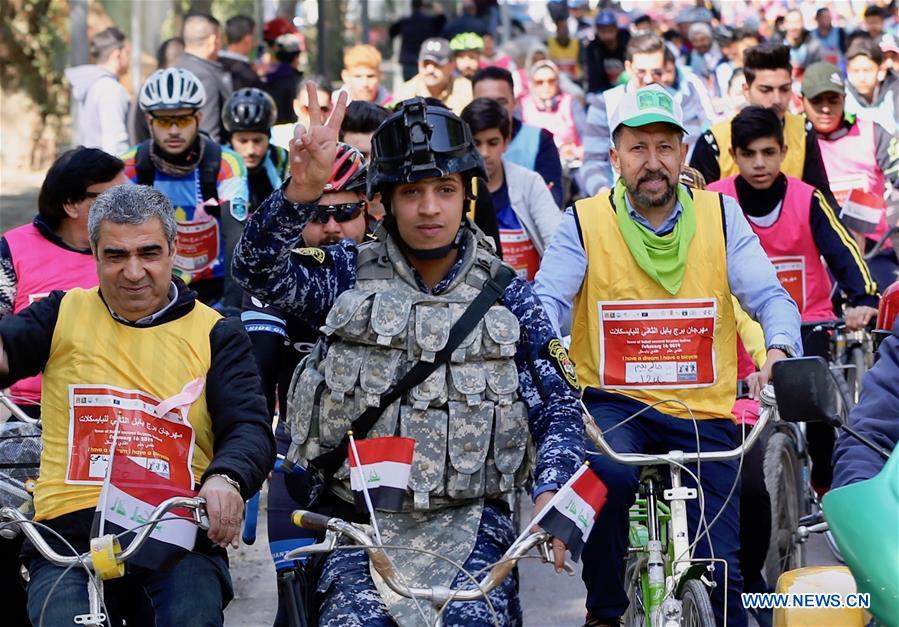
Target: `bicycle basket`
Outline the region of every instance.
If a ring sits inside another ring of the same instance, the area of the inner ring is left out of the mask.
[[[32,495],[39,470],[41,447],[41,431],[38,426],[20,422],[7,422],[0,425],[0,506],[15,508],[30,517],[33,513]]]

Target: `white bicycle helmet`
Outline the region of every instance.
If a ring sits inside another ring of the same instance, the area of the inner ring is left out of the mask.
[[[140,107],[145,111],[185,109],[198,109],[202,107],[206,98],[205,90],[199,79],[192,72],[179,68],[169,68],[158,70],[151,74],[141,89],[139,100]]]

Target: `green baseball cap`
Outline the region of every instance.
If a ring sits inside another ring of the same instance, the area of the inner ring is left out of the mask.
[[[676,126],[684,133],[688,132],[684,126],[682,109],[679,103],[671,96],[669,92],[659,85],[651,85],[632,91],[626,91],[616,107],[612,107],[609,113],[610,129],[613,133],[621,124],[634,128],[656,123],[666,123]]]
[[[825,62],[817,62],[807,67],[803,77],[801,90],[803,97],[811,99],[823,93],[834,92],[841,94],[845,94],[845,82],[840,71],[835,65]]]

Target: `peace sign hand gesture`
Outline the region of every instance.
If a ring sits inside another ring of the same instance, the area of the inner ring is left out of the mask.
[[[309,105],[310,120],[308,129],[297,123],[294,131],[294,137],[289,143],[289,157],[290,179],[283,196],[290,202],[299,203],[313,202],[319,198],[329,178],[336,154],[336,145],[347,102],[347,92],[341,91],[329,118],[323,123],[316,83],[307,82],[306,86]]]

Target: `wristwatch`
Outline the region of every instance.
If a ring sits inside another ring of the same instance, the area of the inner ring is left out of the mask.
[[[221,473],[215,473],[217,474],[212,474],[206,477],[206,480],[216,477],[220,478],[226,481],[226,482],[237,490],[239,494],[242,494],[241,489],[240,483],[231,477],[225,474]]]
[[[775,345],[768,346],[767,350],[777,349],[785,353],[788,358],[793,358],[797,356],[796,350],[791,346],[783,344],[773,344]]]

